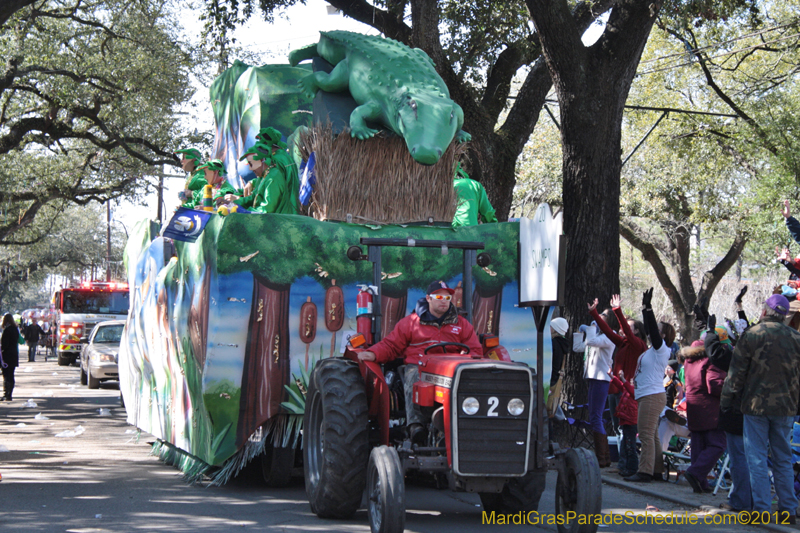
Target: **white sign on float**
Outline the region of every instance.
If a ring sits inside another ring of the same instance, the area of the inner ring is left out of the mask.
[[[563,285],[564,251],[562,229],[562,211],[554,217],[549,204],[540,204],[532,219],[520,218],[520,294],[519,298],[520,306],[547,305],[560,305],[563,298]]]

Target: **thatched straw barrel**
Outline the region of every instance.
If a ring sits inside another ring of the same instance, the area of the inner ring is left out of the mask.
[[[399,224],[422,221],[451,222],[457,206],[457,196],[453,188],[454,167],[466,149],[463,145],[453,142],[435,165],[425,166],[413,160],[403,139],[397,136],[380,134],[366,141],[353,139],[348,130],[334,137],[331,126],[316,126],[300,135],[300,148],[304,159],[315,151],[317,180],[308,214],[316,219],[345,221],[350,213],[353,222],[364,223]]]

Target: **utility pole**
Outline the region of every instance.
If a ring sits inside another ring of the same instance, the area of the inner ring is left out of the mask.
[[[107,282],[111,281],[110,275],[111,257],[111,225],[110,227],[111,220],[110,203],[110,199],[106,201],[107,207],[107,248],[106,271],[106,280]]]
[[[163,167],[159,173],[159,182],[157,192],[157,201],[158,205],[157,210],[157,220],[160,224],[163,220],[162,216],[163,214],[163,206],[162,208],[163,200],[164,174]]]

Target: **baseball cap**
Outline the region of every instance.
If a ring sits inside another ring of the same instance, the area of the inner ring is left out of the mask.
[[[185,159],[193,159],[198,160],[202,159],[201,153],[197,149],[191,148],[187,148],[189,149],[184,149],[176,150],[175,154],[184,154]]]
[[[213,171],[218,171],[220,175],[226,175],[226,170],[224,165],[222,161],[218,159],[213,159],[197,167],[198,170],[205,170],[207,169]]]
[[[721,343],[725,343],[730,344],[729,333],[726,327],[722,326],[715,326],[715,332],[718,336],[718,338]]]
[[[568,325],[567,320],[562,317],[557,317],[552,319],[550,325],[557,333],[561,335],[565,335],[568,329]]]
[[[441,281],[436,281],[429,284],[426,294],[427,296],[437,291],[441,291],[442,290],[447,291],[452,296],[455,292],[454,290],[449,288],[445,282]]]
[[[787,314],[790,307],[790,304],[787,298],[780,294],[773,294],[766,300],[765,304],[779,314],[784,316]]]

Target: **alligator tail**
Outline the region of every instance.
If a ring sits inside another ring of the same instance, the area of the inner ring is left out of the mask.
[[[317,43],[314,43],[305,47],[291,51],[288,56],[290,64],[293,66],[296,66],[302,61],[314,58],[319,56],[317,49]]]

